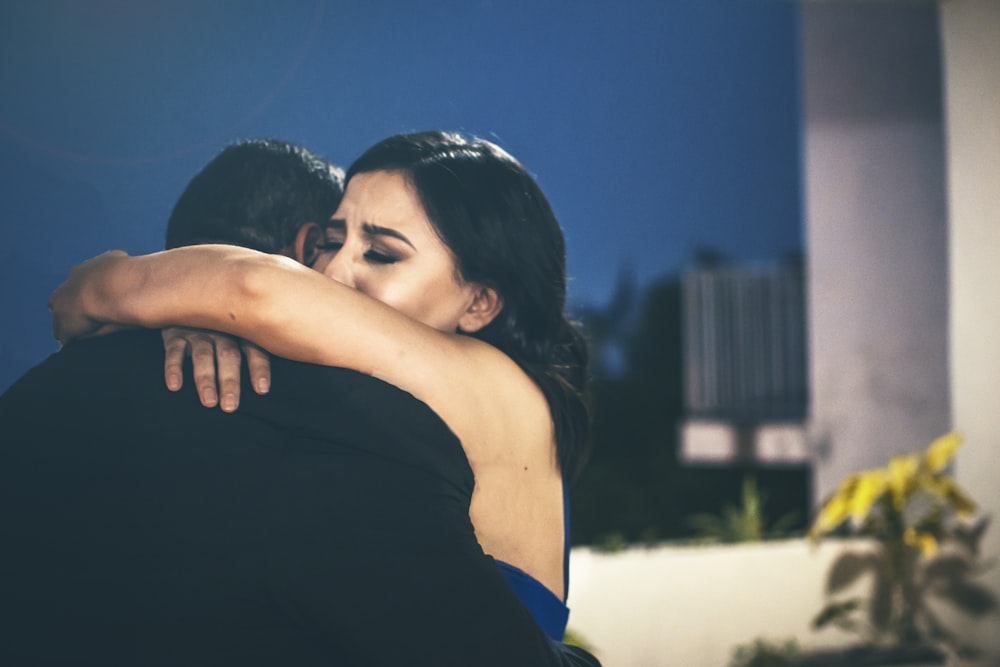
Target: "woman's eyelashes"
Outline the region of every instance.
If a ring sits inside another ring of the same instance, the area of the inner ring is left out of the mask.
[[[380,264],[393,264],[401,259],[393,253],[379,249],[371,246],[364,254],[365,259],[373,263]],[[328,239],[317,246],[321,252],[338,252],[343,246],[343,241]]]
[[[365,254],[366,259],[372,262],[382,264],[392,264],[398,261],[400,259],[394,255],[377,250],[373,248],[368,250]]]

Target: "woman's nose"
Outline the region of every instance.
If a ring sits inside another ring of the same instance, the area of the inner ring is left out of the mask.
[[[332,279],[351,288],[355,288],[354,280],[353,265],[348,252],[343,248],[333,254],[333,255],[321,270],[323,274]]]

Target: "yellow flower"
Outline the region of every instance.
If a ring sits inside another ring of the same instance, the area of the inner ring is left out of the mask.
[[[961,444],[962,440],[961,435],[956,432],[952,432],[937,439],[929,446],[924,455],[924,462],[927,468],[930,472],[935,474],[942,472]]]
[[[954,480],[948,477],[936,477],[930,479],[926,486],[927,490],[949,505],[958,517],[963,519],[970,518],[975,512],[977,508],[975,504],[957,484]]]
[[[932,534],[918,531],[911,527],[904,530],[904,542],[909,545],[919,547],[923,556],[928,557],[933,557],[937,551],[937,542]]]
[[[828,500],[821,510],[809,532],[810,536],[814,538],[826,533],[840,525],[845,520],[848,515],[848,504],[846,499],[843,494],[837,493]]]
[[[860,474],[854,487],[852,496],[850,500],[851,516],[854,522],[858,524],[866,518],[872,506],[885,491],[887,486],[887,478],[883,470],[872,470]]]
[[[961,436],[955,432],[936,439],[922,455],[904,455],[892,459],[885,468],[863,471],[846,476],[821,509],[809,532],[810,537],[814,539],[835,529],[850,517],[856,529],[861,527],[872,512],[872,508],[889,494],[891,506],[882,505],[883,510],[894,513],[904,520],[908,505],[915,496],[929,494],[933,496],[937,510],[947,508],[960,518],[971,517],[976,510],[975,504],[944,470],[961,443]],[[927,533],[919,533],[910,528],[906,535],[907,543],[920,547],[926,555],[937,549],[935,538]]]
[[[811,537],[815,538],[836,528],[850,515],[852,495],[860,475],[855,474],[847,477],[841,481],[836,492],[826,501],[809,532]]]

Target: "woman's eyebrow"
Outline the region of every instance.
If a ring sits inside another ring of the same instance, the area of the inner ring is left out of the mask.
[[[369,223],[362,223],[362,229],[366,234],[375,236],[379,235],[392,237],[400,240],[416,250],[412,242],[402,233],[394,229],[376,225]],[[331,229],[339,231],[345,231],[347,226],[345,220],[341,218],[332,218],[324,224],[324,229]]]
[[[407,237],[395,229],[374,225],[370,223],[365,223],[361,226],[364,232],[370,235],[381,235],[395,238],[405,243],[415,250],[417,250]],[[342,225],[342,221],[330,221],[333,222],[340,222]]]
[[[346,230],[346,223],[344,219],[336,218],[332,218],[323,225],[324,230],[329,229],[334,229],[340,231]]]

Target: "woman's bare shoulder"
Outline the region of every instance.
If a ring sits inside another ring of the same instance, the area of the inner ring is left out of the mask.
[[[474,470],[485,465],[515,466],[528,465],[535,467],[549,462],[554,456],[554,439],[552,421],[547,401],[541,390],[511,358],[491,345],[465,336],[456,336],[454,354],[451,361],[447,384],[436,385],[435,395],[429,402],[461,439]]]

